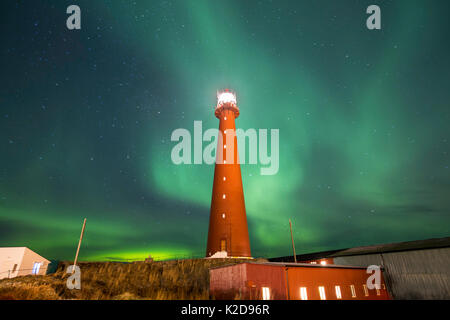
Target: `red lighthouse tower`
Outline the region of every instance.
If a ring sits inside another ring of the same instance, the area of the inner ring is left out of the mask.
[[[207,258],[213,256],[218,257],[251,257],[250,246],[240,166],[239,161],[237,141],[236,135],[235,120],[239,115],[239,108],[237,107],[235,94],[227,90],[218,94],[218,102],[215,111],[215,116],[220,120],[218,141],[210,215],[210,219],[206,254]]]

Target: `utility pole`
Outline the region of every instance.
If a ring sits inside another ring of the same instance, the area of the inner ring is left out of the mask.
[[[73,274],[75,272],[75,268],[77,263],[79,252],[85,229],[86,223],[86,219],[85,217],[84,221],[80,237],[76,254],[74,262],[74,267],[72,271]]]
[[[293,235],[292,228],[292,224],[290,218],[289,220],[290,229],[291,235],[292,243],[294,258],[295,263],[297,263],[295,248]]]

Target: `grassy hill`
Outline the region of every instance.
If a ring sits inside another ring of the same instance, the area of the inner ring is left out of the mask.
[[[81,275],[81,290],[69,290],[65,284],[69,275],[66,271],[71,262],[61,262],[58,266],[56,273],[44,276],[27,276],[0,280],[0,299],[33,300],[37,299],[42,300],[77,299],[86,300],[119,300],[140,299],[163,300],[204,300],[212,298],[209,294],[209,268],[214,267],[244,262],[249,260],[229,259],[192,259],[188,260],[160,261],[148,263],[143,262],[125,263],[110,262],[80,263]]]

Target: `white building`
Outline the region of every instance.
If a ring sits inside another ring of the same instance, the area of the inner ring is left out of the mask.
[[[26,247],[0,247],[0,279],[18,277],[16,276],[35,275],[45,275],[50,261],[44,258]]]

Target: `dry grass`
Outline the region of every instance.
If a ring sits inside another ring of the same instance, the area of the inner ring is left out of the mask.
[[[69,290],[65,284],[69,275],[65,272],[70,263],[66,262],[60,263],[55,274],[44,276],[29,276],[0,280],[0,299],[37,300],[79,299],[84,300],[137,300],[141,299],[162,300],[205,300],[210,299],[209,292],[209,268],[224,265],[240,263],[245,260],[229,259],[191,259],[171,261],[144,263],[145,262],[127,263],[101,262],[97,263],[80,263],[81,273],[81,290]]]

